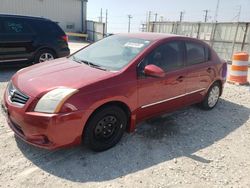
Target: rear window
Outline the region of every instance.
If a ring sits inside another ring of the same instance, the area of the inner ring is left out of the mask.
[[[39,21],[41,22],[36,22],[35,24],[38,31],[38,32],[46,34],[61,35],[65,34],[64,33],[63,30],[59,27],[57,23],[48,21]]]
[[[198,64],[203,63],[208,61],[209,59],[208,49],[204,46],[202,44],[191,42],[186,42],[187,56],[187,63],[190,65]]]
[[[28,33],[32,33],[32,32],[29,26],[28,25],[28,24],[21,20],[13,19],[8,19],[3,21],[3,26],[5,33],[11,33],[15,34],[17,33],[21,34]]]

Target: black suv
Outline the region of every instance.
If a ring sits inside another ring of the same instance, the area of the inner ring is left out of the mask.
[[[58,26],[58,24],[47,19],[35,17],[22,16],[10,15],[6,15],[0,14],[0,65],[15,62],[22,63],[20,62],[38,63],[57,58],[67,56],[71,53],[68,47],[68,38],[64,31]]]

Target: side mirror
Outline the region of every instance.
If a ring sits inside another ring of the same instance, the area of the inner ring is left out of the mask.
[[[147,65],[144,69],[144,74],[147,76],[162,78],[165,77],[165,74],[164,70],[159,67],[155,65],[151,64],[152,65]]]

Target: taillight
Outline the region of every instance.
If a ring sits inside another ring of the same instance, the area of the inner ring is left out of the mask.
[[[69,36],[65,35],[61,37],[63,38],[62,39],[67,43],[68,43],[68,37]]]

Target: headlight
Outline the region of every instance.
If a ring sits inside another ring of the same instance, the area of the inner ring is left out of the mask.
[[[38,112],[51,113],[58,113],[60,110],[62,106],[67,99],[78,91],[79,90],[68,88],[57,88],[59,89],[55,89],[45,94],[39,101],[36,106],[34,111]]]

